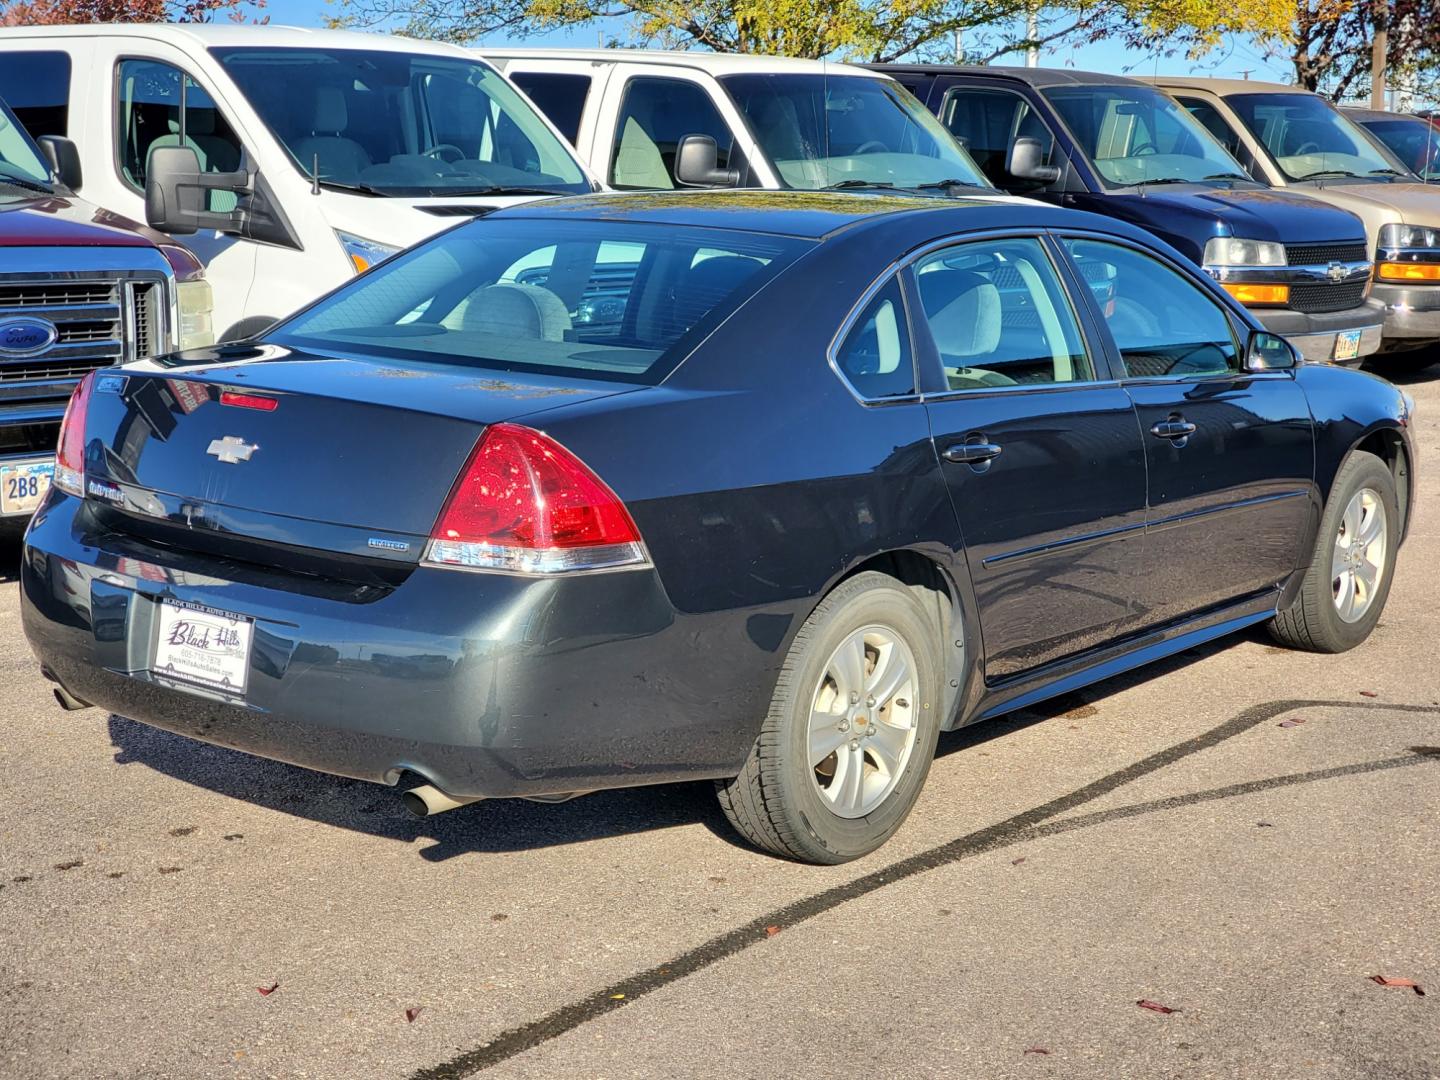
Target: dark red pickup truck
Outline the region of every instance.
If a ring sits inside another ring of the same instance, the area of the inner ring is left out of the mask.
[[[90,370],[178,348],[211,343],[209,288],[198,260],[185,247],[146,227],[75,198],[68,185],[78,183],[78,158],[64,139],[47,139],[43,147],[33,142],[4,103],[0,101],[0,519],[28,517],[49,486],[59,422],[74,386]]]

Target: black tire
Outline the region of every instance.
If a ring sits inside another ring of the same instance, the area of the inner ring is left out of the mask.
[[[1385,463],[1370,453],[1354,452],[1346,459],[1335,479],[1321,522],[1312,559],[1297,597],[1289,609],[1278,613],[1269,625],[1273,638],[1296,649],[1329,653],[1345,652],[1366,640],[1381,617],[1389,593],[1402,525],[1394,479]],[[1381,571],[1371,600],[1358,620],[1343,620],[1336,606],[1332,558],[1346,508],[1357,493],[1367,488],[1376,493],[1385,515],[1386,539]]]
[[[794,639],[780,672],[769,712],[743,771],[732,780],[716,782],[720,803],[733,826],[755,846],[782,856],[813,863],[834,864],[850,861],[878,848],[900,827],[912,808],[928,774],[938,738],[942,683],[939,631],[913,591],[885,574],[865,572],[845,581],[821,602]],[[905,764],[891,775],[898,777],[888,794],[864,816],[843,817],[826,804],[809,759],[809,718],[816,691],[837,648],[856,630],[877,625],[893,632],[910,649],[915,677],[911,716],[916,735]]]

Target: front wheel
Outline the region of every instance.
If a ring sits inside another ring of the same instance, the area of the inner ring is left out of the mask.
[[[867,571],[845,581],[824,599],[798,633],[785,660],[763,729],[740,776],[717,784],[720,801],[733,826],[755,845],[783,856],[816,863],[842,863],[877,849],[899,828],[913,806],[930,768],[938,736],[942,679],[937,628],[911,590],[887,575]]]
[[[1378,622],[1389,593],[1401,527],[1394,479],[1387,465],[1372,454],[1356,452],[1345,461],[1335,479],[1322,520],[1313,556],[1297,598],[1288,610],[1278,613],[1271,623],[1272,636],[1286,645],[1311,651],[1335,653],[1346,651],[1366,640]]]

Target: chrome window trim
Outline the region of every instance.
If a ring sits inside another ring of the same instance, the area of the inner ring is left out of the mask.
[[[1386,248],[1382,247],[1377,249],[1375,262],[1405,262],[1427,264],[1433,264],[1440,263],[1440,248],[1408,248],[1396,247]]]

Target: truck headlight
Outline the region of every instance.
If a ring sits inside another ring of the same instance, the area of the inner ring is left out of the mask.
[[[215,343],[212,314],[213,310],[213,296],[210,282],[203,280],[180,282],[176,287],[179,321],[178,348],[182,350],[208,347]]]
[[[1440,229],[1393,223],[1382,227],[1379,234],[1376,271],[1377,279],[1399,282],[1415,282],[1419,283],[1440,282]],[[1386,253],[1394,255],[1394,259],[1385,259]]]
[[[336,236],[356,273],[361,273],[402,250],[399,246],[389,245],[337,230]]]
[[[1204,249],[1203,262],[1207,267],[1244,267],[1267,266],[1283,267],[1288,263],[1284,245],[1277,242],[1253,240],[1231,237],[1217,237],[1208,241]]]
[[[1394,223],[1382,226],[1379,236],[1379,247],[1384,248],[1440,248],[1440,229]]]

